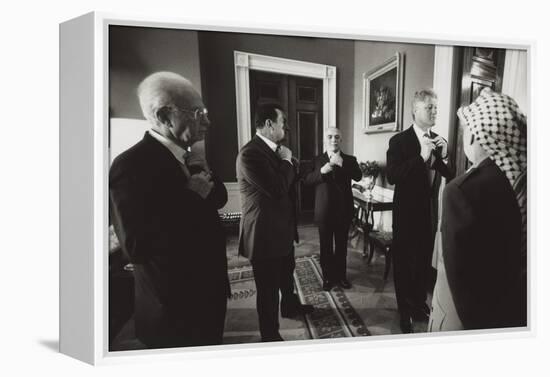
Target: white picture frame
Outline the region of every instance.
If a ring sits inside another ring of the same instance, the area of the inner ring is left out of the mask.
[[[158,27],[191,30],[257,33],[276,33],[282,35],[378,41],[397,43],[430,43],[448,46],[477,45],[477,41],[440,41],[418,36],[411,38],[385,34],[348,34],[334,30],[327,32],[305,27],[301,29],[283,28],[279,30],[262,30],[253,26],[225,24],[199,24],[165,18],[148,18],[92,12],[61,24],[60,29],[60,352],[91,364],[109,364],[145,359],[179,359],[196,356],[197,352],[208,357],[246,350],[251,355],[267,354],[277,347],[281,351],[281,345],[246,344],[238,346],[187,348],[113,352],[108,351],[107,273],[108,267],[108,174],[110,159],[109,150],[108,29],[111,24],[143,27]],[[366,122],[367,82],[396,67],[399,77],[397,81],[405,83],[403,57],[398,52],[388,62],[363,77],[363,133],[376,133],[402,130],[402,100],[397,101],[398,107],[396,121],[371,126]],[[498,337],[507,334],[522,336],[533,331],[530,325],[520,330],[475,331],[465,335],[475,339],[480,333]],[[331,346],[348,342],[374,347],[371,339],[347,339],[308,341],[307,345]],[[532,44],[513,41],[487,44],[495,47],[527,51],[531,60]],[[303,342],[283,345],[285,352],[293,352],[303,346]],[[433,334],[420,334],[410,339],[419,342],[429,342]],[[377,344],[399,340],[402,336],[380,337]],[[398,100],[403,98],[403,83],[396,89]],[[326,80],[333,80],[335,73],[331,71],[326,74]],[[434,77],[448,73],[435,69]],[[331,89],[330,96],[335,95],[335,89]],[[337,116],[331,113],[331,121]]]

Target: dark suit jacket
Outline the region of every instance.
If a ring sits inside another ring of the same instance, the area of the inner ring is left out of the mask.
[[[237,158],[236,168],[241,197],[242,213],[240,228],[239,253],[251,260],[286,256],[292,251],[293,242],[297,237],[295,207],[292,194],[294,189],[294,182],[297,175],[294,166],[290,163],[279,158],[260,137],[255,136],[241,150]]]
[[[449,285],[458,314],[465,328],[473,329],[526,326],[526,276],[521,272],[525,270],[526,262],[521,253],[521,216],[515,194],[508,180],[492,160],[488,158],[477,166],[445,187],[443,199],[442,230],[443,254]]]
[[[353,197],[351,187],[351,180],[359,181],[362,177],[362,173],[355,157],[340,152],[343,160],[342,168],[338,166],[333,167],[333,171],[326,174],[321,174],[321,169],[329,160],[328,153],[323,153],[315,158],[313,166],[313,170],[306,175],[304,181],[305,185],[315,185],[315,204],[314,221],[318,224],[326,224],[338,222],[347,222],[351,221],[353,214]]]
[[[138,338],[148,344],[172,342],[176,345],[181,345],[203,327],[209,325],[203,320],[205,312],[223,309],[221,321],[225,315],[224,305],[229,289],[224,231],[221,225],[217,211],[227,200],[227,193],[223,184],[215,178],[215,187],[206,199],[186,188],[187,179],[179,163],[167,149],[147,133],[142,140],[113,160],[109,176],[110,207],[113,224],[122,247],[135,267],[135,325]],[[202,282],[200,291],[196,286],[197,282]]]
[[[452,173],[438,154],[433,165],[435,172],[434,184],[431,185],[426,165],[420,154],[421,147],[412,125],[406,130],[393,136],[390,140],[387,155],[387,176],[389,183],[394,184],[393,235],[393,247],[397,248],[413,244],[421,244],[425,247],[433,247],[433,238],[437,221],[432,218],[437,212],[435,205],[437,201],[437,194],[440,183],[441,176],[451,179]],[[433,131],[431,137],[438,136]]]

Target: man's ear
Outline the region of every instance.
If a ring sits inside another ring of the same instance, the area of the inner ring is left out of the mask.
[[[165,125],[170,128],[171,126],[172,128],[172,124],[169,114],[170,116],[170,110],[166,107],[162,107],[156,111],[156,115],[157,121]]]

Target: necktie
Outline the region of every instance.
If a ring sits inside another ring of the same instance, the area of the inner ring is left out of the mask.
[[[433,150],[430,156],[426,162],[426,166],[428,174],[429,184],[430,182],[430,187],[433,186],[434,181],[435,177],[435,171],[433,168],[434,157],[433,152]],[[430,135],[426,132],[423,136],[426,138],[431,139]]]
[[[185,161],[186,163],[186,158],[187,152],[185,152],[182,156],[182,161],[184,162],[180,162],[180,165],[187,179],[191,178],[190,177],[190,173],[187,167]]]
[[[430,155],[430,156],[426,162],[428,168],[432,168],[431,167],[433,163],[433,159],[434,157],[433,154],[433,150],[431,154]],[[423,137],[428,138],[426,139],[431,139],[431,138],[428,132],[424,133]]]

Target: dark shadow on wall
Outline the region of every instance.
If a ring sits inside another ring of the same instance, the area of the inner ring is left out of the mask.
[[[203,97],[208,108],[212,125],[206,144],[209,163],[225,182],[236,182],[235,162],[238,151],[238,133],[237,128],[234,51],[240,51],[336,66],[337,72],[337,124],[343,131],[343,149],[351,152],[353,148],[354,45],[354,41],[346,40],[234,33],[198,32]]]
[[[109,31],[109,74],[110,106],[110,117],[125,118],[141,118],[141,112],[136,96],[130,96],[135,92],[136,86],[143,77],[148,68],[144,58],[138,47],[143,43],[143,37],[148,31],[143,28],[114,26],[110,26]]]
[[[188,30],[119,26],[109,26],[109,65],[110,103],[111,117],[124,118],[143,119],[137,96],[136,90],[139,83],[150,74],[159,71],[171,71],[187,77],[200,91],[200,69],[199,64],[197,32]]]

